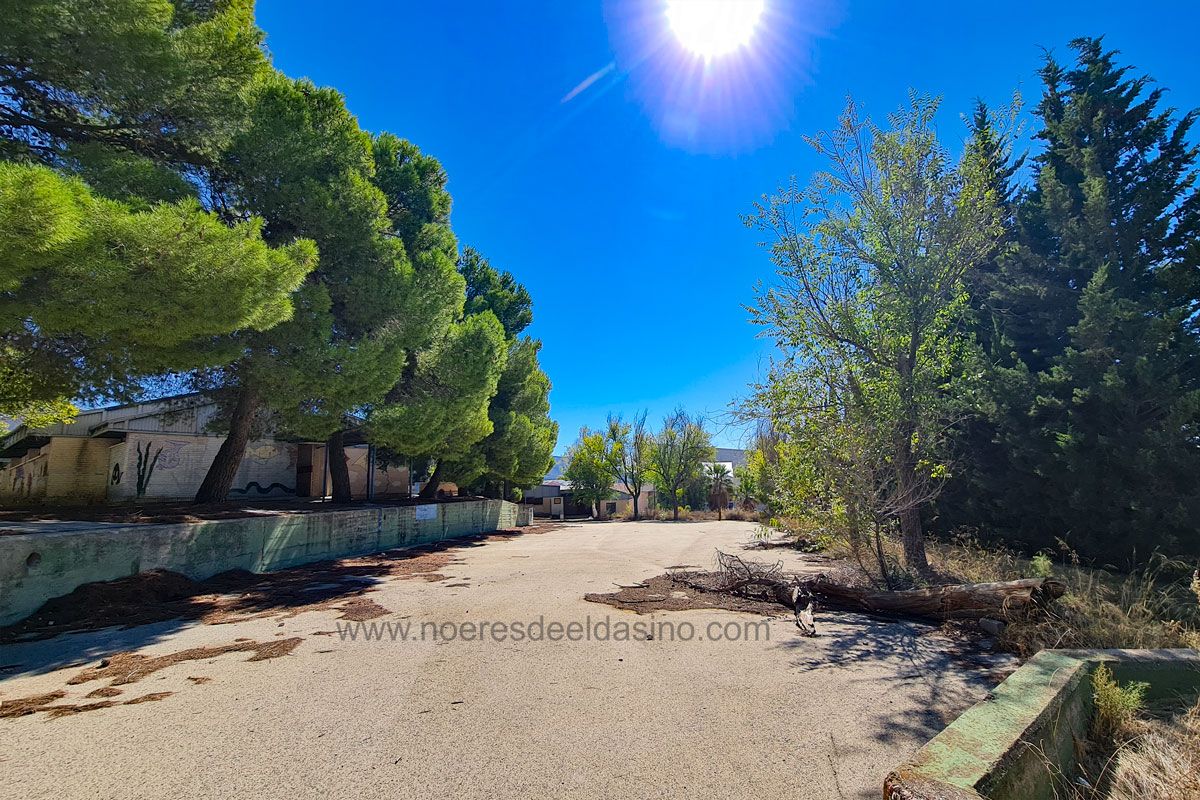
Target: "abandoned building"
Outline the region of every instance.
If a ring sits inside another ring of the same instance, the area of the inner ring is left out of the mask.
[[[76,504],[193,498],[225,437],[208,429],[218,410],[215,402],[196,393],[147,402],[83,411],[72,422],[31,429],[21,424],[0,440],[0,505],[20,505],[47,502]],[[325,497],[331,486],[324,444],[269,436],[249,442],[231,491],[229,499],[290,496]],[[345,447],[352,488],[355,497],[379,498],[409,495],[408,469],[374,464],[374,450],[364,443]]]

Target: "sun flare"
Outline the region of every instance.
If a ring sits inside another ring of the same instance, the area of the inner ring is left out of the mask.
[[[764,10],[765,0],[667,0],[666,14],[671,28],[683,47],[703,58],[710,59],[729,54],[748,44],[753,37]]]

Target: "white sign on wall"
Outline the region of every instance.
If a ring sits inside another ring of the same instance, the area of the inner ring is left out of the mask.
[[[427,504],[425,505],[417,505],[415,508],[415,520],[433,520],[438,518],[438,506],[435,504]]]

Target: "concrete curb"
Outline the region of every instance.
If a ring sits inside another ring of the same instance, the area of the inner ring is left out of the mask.
[[[1100,663],[1108,663],[1118,681],[1146,681],[1151,685],[1146,698],[1151,701],[1200,692],[1200,650],[1046,650],[1039,653],[1006,679],[984,700],[969,709],[919,751],[913,759],[888,775],[883,787],[883,800],[1052,800],[1055,794],[1048,761],[1069,774],[1092,717],[1091,673]]]

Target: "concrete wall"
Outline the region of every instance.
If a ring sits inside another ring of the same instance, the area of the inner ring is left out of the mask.
[[[11,624],[29,615],[47,600],[68,593],[84,583],[116,579],[155,569],[175,570],[197,580],[231,569],[264,572],[317,561],[436,542],[446,539],[516,527],[519,523],[517,505],[500,500],[475,500],[419,506],[378,506],[359,510],[295,513],[265,513],[246,518],[166,525],[117,525],[0,536],[0,625]]]
[[[75,502],[92,502],[101,501],[105,498],[109,451],[112,442],[108,440],[63,437],[52,440],[49,446],[49,466],[45,494],[46,498],[65,498]]]
[[[138,453],[159,454],[142,499],[151,500],[187,499],[193,497],[223,441],[221,437],[171,433],[129,432],[124,440],[100,437],[55,436],[42,448],[30,451],[0,470],[0,503],[40,502],[78,504],[130,501],[136,499]],[[231,499],[294,495],[296,490],[297,444],[262,439],[249,444],[230,493]]]
[[[1043,650],[1018,669],[979,703],[969,709],[919,751],[912,760],[887,776],[883,796],[888,800],[1052,800],[1059,796],[1054,778],[1069,783],[1077,773],[1077,752],[1086,739],[1094,711],[1091,674],[1099,664],[1108,664],[1118,682],[1147,681],[1147,701],[1195,697],[1200,690],[1200,650]]]
[[[107,499],[113,503],[136,499],[138,450],[152,460],[155,453],[159,455],[146,487],[144,499],[186,499],[194,495],[216,455],[223,441],[220,437],[131,432],[124,443],[111,447],[109,463]],[[230,499],[294,495],[296,483],[296,444],[259,439],[249,443],[230,492]],[[55,439],[51,444],[56,448],[70,439]]]
[[[0,468],[0,503],[39,501],[44,498],[50,461],[48,446],[26,452],[20,459],[14,459],[7,466]]]
[[[0,502],[39,502],[51,499],[76,503],[102,502],[105,498],[109,463],[109,452],[113,440],[66,437],[56,437],[40,448],[29,451],[0,470]]]

